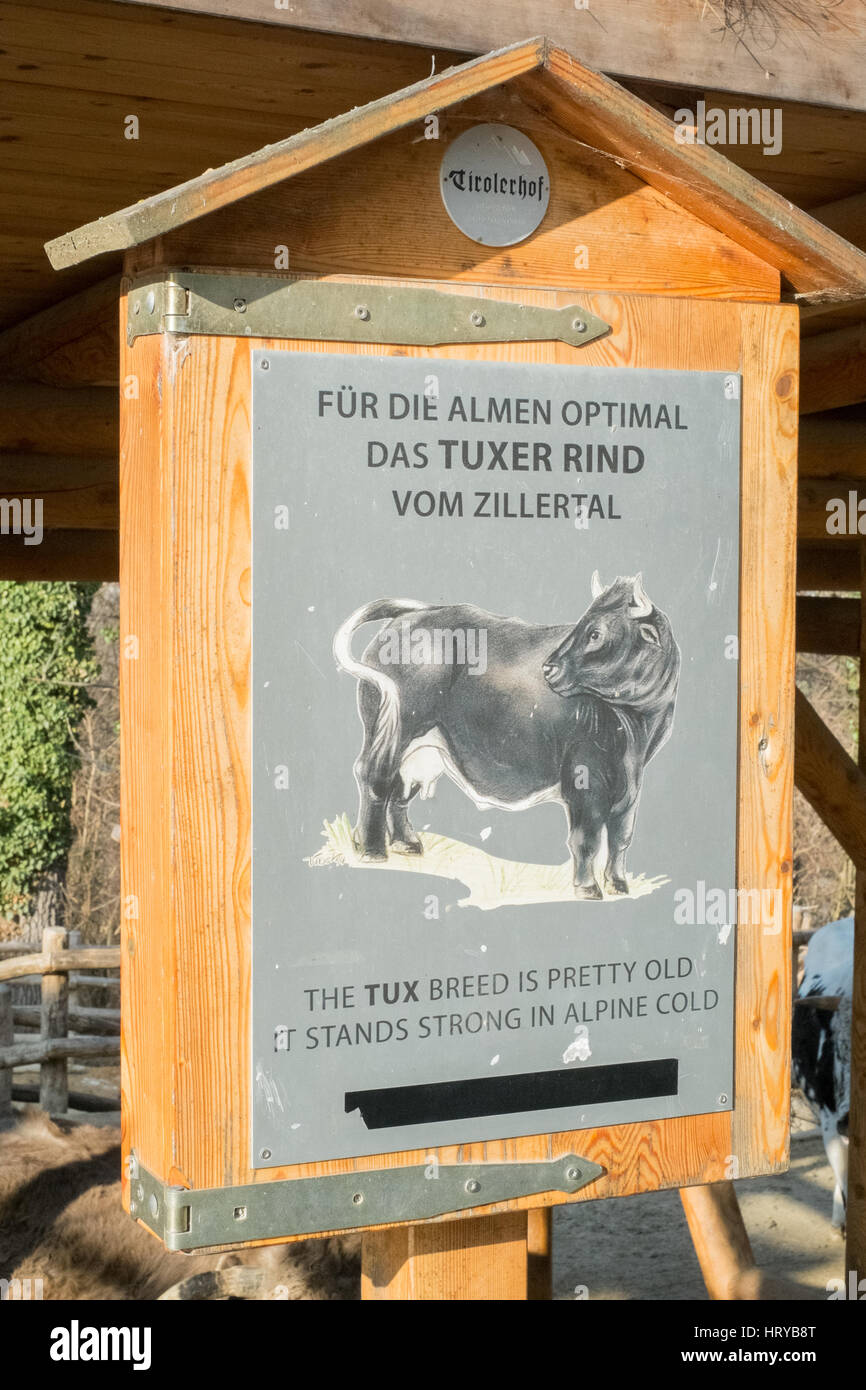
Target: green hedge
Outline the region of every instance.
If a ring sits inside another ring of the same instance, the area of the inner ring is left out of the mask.
[[[26,583],[0,582],[0,913],[26,915],[40,875],[65,859],[70,841],[70,801],[75,759],[74,730],[90,699],[84,687],[96,677],[92,641],[86,624],[96,585],[81,583]]]

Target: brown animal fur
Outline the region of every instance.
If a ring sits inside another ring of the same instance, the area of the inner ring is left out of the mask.
[[[127,1215],[120,1202],[120,1131],[115,1128],[71,1125],[51,1121],[42,1111],[28,1111],[16,1126],[0,1135],[0,1278],[42,1279],[45,1300],[155,1300],[182,1280],[241,1265],[266,1271],[253,1296],[263,1299],[316,1300],[350,1300],[359,1298],[359,1236],[312,1240],[216,1255],[188,1255],[166,1252],[156,1239]],[[217,1280],[196,1280],[188,1297],[233,1297],[232,1292],[220,1293]]]

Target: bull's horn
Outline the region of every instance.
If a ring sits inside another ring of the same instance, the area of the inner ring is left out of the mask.
[[[837,1011],[841,1002],[841,996],[810,995],[794,999],[793,1003],[795,1007],[808,1008],[821,1011],[832,1012]]]
[[[598,570],[594,570],[591,579],[591,592],[593,600],[597,598],[604,592],[604,587],[600,579]]]
[[[629,606],[629,614],[636,619],[648,617],[652,613],[653,606],[645,592],[642,583],[642,576],[639,572],[634,578],[632,602]]]

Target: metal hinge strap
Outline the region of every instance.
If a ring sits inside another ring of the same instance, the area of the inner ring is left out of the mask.
[[[145,334],[163,333],[430,346],[450,344],[525,341],[559,341],[578,348],[610,332],[610,325],[579,304],[550,308],[425,288],[388,286],[281,277],[225,275],[172,271],[135,281],[128,294],[128,343]]]
[[[132,1156],[130,1185],[130,1214],[148,1226],[171,1250],[186,1251],[247,1242],[427,1219],[552,1191],[573,1194],[602,1175],[605,1170],[591,1161],[570,1154],[542,1162],[444,1165],[434,1162],[421,1166],[260,1183],[225,1188],[187,1189],[162,1184]]]

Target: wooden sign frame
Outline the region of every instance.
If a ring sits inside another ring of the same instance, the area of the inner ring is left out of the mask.
[[[152,333],[126,347],[126,278],[121,306],[121,697],[124,936],[122,1084],[127,1205],[151,1227],[137,1187],[138,1164],[164,1186],[216,1189],[384,1169],[422,1168],[431,1161],[429,1149],[262,1171],[249,1167],[250,823],[250,363],[254,348],[546,363],[580,364],[742,373],[738,888],[781,893],[781,930],[746,924],[737,932],[736,1089],[734,1111],[438,1149],[443,1164],[524,1163],[573,1153],[601,1166],[604,1174],[576,1196],[548,1192],[545,1205],[770,1173],[785,1168],[788,1154],[791,854],[798,316],[790,305],[583,292],[579,302],[613,326],[609,335],[580,349],[551,342],[416,347]],[[556,307],[575,301],[574,289],[548,290],[502,283],[448,285],[455,292]],[[480,1208],[486,1216],[538,1207],[538,1192]],[[154,256],[128,257],[127,277],[153,267]],[[427,285],[437,283],[354,276],[354,282]]]

